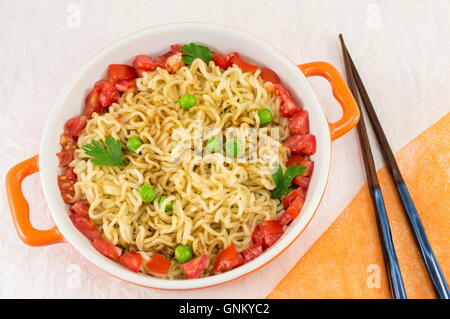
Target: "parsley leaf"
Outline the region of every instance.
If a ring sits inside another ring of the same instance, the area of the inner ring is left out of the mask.
[[[302,174],[306,171],[307,167],[298,165],[298,166],[293,164],[287,168],[284,174],[281,165],[278,165],[277,169],[273,175],[272,175],[274,183],[275,183],[276,187],[272,192],[272,198],[280,199],[286,195],[291,192],[290,185],[293,179],[297,176]]]
[[[182,46],[181,45],[181,49],[183,57],[182,56],[183,61],[186,65],[190,65],[195,59],[200,58],[206,63],[213,60],[213,56],[212,53],[209,48],[204,46],[198,45],[192,42],[193,43],[186,44]]]
[[[83,150],[84,150],[86,154],[92,156],[91,160],[94,164],[98,165],[121,166],[125,166],[122,157],[122,150],[120,141],[115,139],[111,137],[106,137],[105,141],[106,149],[96,140],[92,140],[91,144],[87,144],[83,146]]]

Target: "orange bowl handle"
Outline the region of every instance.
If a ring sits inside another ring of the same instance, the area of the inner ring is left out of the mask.
[[[324,62],[312,62],[307,64],[298,65],[299,69],[303,72],[306,77],[315,76],[321,76],[327,79],[331,85],[333,94],[336,99],[340,104],[343,111],[343,115],[341,119],[333,123],[329,123],[331,139],[334,140],[345,134],[358,124],[360,113],[355,100],[345,82],[335,67],[328,63]]]
[[[48,230],[40,230],[33,227],[30,220],[29,211],[29,206],[22,192],[22,182],[24,178],[39,171],[38,160],[38,155],[37,155],[24,161],[16,165],[10,169],[6,177],[6,189],[9,205],[14,223],[16,229],[21,240],[25,243],[32,246],[39,246],[57,243],[63,241],[63,237],[56,226]]]

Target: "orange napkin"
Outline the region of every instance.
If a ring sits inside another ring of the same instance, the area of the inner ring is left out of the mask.
[[[376,222],[367,184],[366,184],[334,223],[272,291],[267,298],[391,298],[382,256],[380,242],[376,226]],[[449,113],[398,152],[396,156],[400,168],[425,228],[432,248],[449,283],[450,277],[450,139],[450,113]],[[436,298],[432,285],[408,224],[408,221],[388,170],[384,167],[378,173],[388,213],[394,241],[408,297],[413,298]],[[378,269],[380,281],[378,286],[376,280]]]

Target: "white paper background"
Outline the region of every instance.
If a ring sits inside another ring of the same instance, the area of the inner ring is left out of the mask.
[[[362,76],[394,150],[399,149],[450,110],[448,96],[450,89],[450,1],[384,1],[368,0],[286,1],[227,0],[151,1],[17,1],[0,0],[0,94],[3,98],[0,108],[0,177],[3,182],[7,171],[13,165],[36,154],[47,114],[62,88],[79,68],[104,46],[124,35],[152,25],[186,21],[214,22],[239,27],[267,40],[299,63],[321,60],[328,61],[344,72],[337,35],[342,32]],[[21,242],[13,228],[4,192],[0,201],[0,297],[63,298],[264,298],[336,218],[363,184],[364,176],[355,131],[333,143],[333,157],[328,189],[314,220],[296,243],[271,264],[248,277],[227,285],[195,291],[168,292],[138,287],[115,279],[95,268],[67,243],[44,247],[28,247]],[[46,228],[52,225],[36,173],[24,182],[24,190],[31,207],[31,217],[36,226]],[[330,119],[337,119],[340,112],[325,80],[310,79]],[[381,165],[379,153],[376,162]],[[131,56],[140,52],[129,52]]]

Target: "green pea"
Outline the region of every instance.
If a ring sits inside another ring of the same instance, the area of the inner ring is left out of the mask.
[[[173,205],[172,201],[170,201],[166,204],[165,209],[165,211],[169,211],[173,210]],[[161,208],[161,206],[162,204],[164,200],[165,200],[169,197],[167,196],[162,196],[158,199],[158,203]]]
[[[141,196],[142,200],[144,203],[148,203],[152,202],[155,198],[156,196],[156,192],[152,185],[148,184],[145,184],[141,186],[138,191],[140,196]]]
[[[181,96],[177,101],[183,109],[188,110],[192,107],[196,105],[197,101],[195,96],[188,94],[184,94],[186,95]]]
[[[132,152],[134,152],[142,145],[142,141],[140,140],[138,136],[131,136],[127,141],[126,145],[128,150]]]
[[[267,108],[263,108],[258,111],[258,115],[260,119],[260,123],[264,125],[265,124],[271,123],[273,119],[273,116],[271,110]]]
[[[238,140],[234,139],[228,141],[227,142],[225,146],[227,156],[236,158],[236,157],[240,156],[240,155],[242,151],[242,145]]]
[[[188,245],[178,245],[175,250],[175,256],[176,260],[182,263],[184,263],[188,261],[193,258],[193,253],[192,248]]]
[[[209,152],[214,153],[218,151],[219,151],[220,145],[219,139],[216,138],[218,137],[213,136],[207,140],[206,147],[207,148]]]

